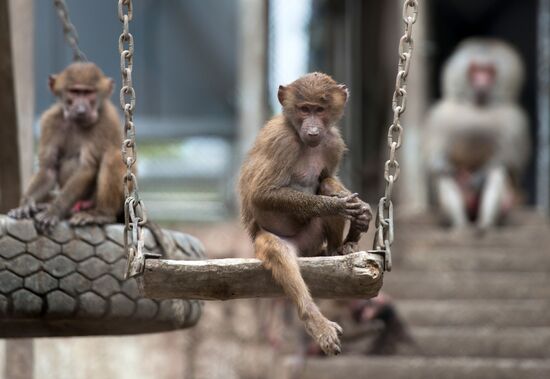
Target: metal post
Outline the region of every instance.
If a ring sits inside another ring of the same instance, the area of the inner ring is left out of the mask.
[[[17,124],[19,151],[19,162],[22,188],[26,188],[30,180],[33,168],[33,146],[34,142],[33,135],[35,100],[34,50],[34,0],[9,0],[10,12],[12,51],[14,66],[14,86],[16,98]]]
[[[21,194],[21,190],[29,180],[32,169],[33,152],[33,137],[32,128],[34,113],[34,87],[33,46],[33,0],[11,0],[0,2],[0,58],[0,112],[3,116],[3,123],[0,129],[0,211],[5,211],[10,208],[17,206]],[[5,352],[4,372],[0,374],[9,379],[32,379],[34,368],[34,344],[32,339],[9,339],[4,342]]]
[[[267,0],[238,0],[239,10],[238,59],[239,65],[237,86],[238,100],[238,129],[237,140],[234,148],[235,152],[232,167],[233,175],[231,180],[227,182],[225,204],[230,209],[235,210],[236,206],[235,197],[236,179],[238,175],[238,169],[247,152],[251,147],[259,130],[266,121],[267,107],[267,19],[268,6]]]
[[[538,70],[537,81],[537,104],[538,124],[536,142],[537,140],[536,171],[536,204],[538,208],[546,214],[550,216],[550,0],[539,0],[537,26],[537,66]]]
[[[344,138],[349,148],[348,156],[344,161],[344,166],[342,172],[344,182],[351,188],[357,191],[362,190],[361,186],[362,182],[361,178],[362,158],[363,153],[362,144],[362,128],[364,128],[363,111],[362,104],[363,100],[361,88],[361,83],[363,83],[363,66],[362,62],[363,52],[361,48],[362,34],[361,28],[363,20],[363,4],[361,1],[347,0],[345,4],[345,24],[344,28],[345,58],[345,82],[349,89],[351,94],[348,104],[348,109],[344,129]]]
[[[254,0],[239,0],[239,7],[240,11],[239,32],[239,70],[238,75],[239,111],[239,137],[238,141],[240,159],[244,156],[252,145],[258,131],[265,122],[267,98],[266,82],[267,20],[267,2]]]
[[[18,139],[17,124],[17,115],[15,85],[14,57],[11,38],[11,24],[9,8],[9,2],[3,0],[0,4],[0,50],[2,53],[0,56],[0,113],[3,119],[0,131],[0,212],[5,212],[18,204],[21,191],[20,155]]]
[[[402,165],[401,180],[397,187],[400,213],[416,214],[422,211],[426,211],[428,207],[428,192],[426,176],[422,154],[423,132],[424,122],[429,104],[430,95],[428,81],[429,70],[431,69],[429,58],[426,53],[427,25],[429,6],[421,6],[414,32],[415,44],[415,49],[413,61],[408,78],[408,94],[407,111],[402,118],[406,137],[403,142],[403,148],[401,154]],[[400,4],[399,0],[395,2]]]

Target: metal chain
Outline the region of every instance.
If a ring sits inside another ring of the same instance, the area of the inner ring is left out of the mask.
[[[71,23],[67,6],[64,0],[54,0],[54,5],[57,11],[59,17],[62,23],[64,35],[67,42],[71,48],[73,52],[73,61],[87,61],[86,55],[80,50],[79,45],[79,41],[78,34],[74,25]]]
[[[120,66],[122,78],[122,86],[120,90],[120,105],[124,115],[124,140],[121,148],[122,152],[122,158],[126,166],[126,171],[124,178],[125,203],[124,207],[125,223],[124,234],[125,248],[128,258],[126,277],[135,276],[142,271],[145,256],[144,245],[143,225],[147,222],[147,218],[145,206],[139,196],[138,183],[133,167],[137,161],[137,156],[133,115],[136,103],[136,96],[132,80],[134,45],[133,37],[129,30],[129,24],[133,16],[132,0],[118,0],[118,16],[123,25],[123,31],[118,40],[118,47],[120,55]],[[137,267],[131,265],[137,261]]]
[[[388,130],[388,134],[387,138],[389,150],[389,159],[385,162],[384,169],[385,189],[384,196],[380,199],[376,216],[375,223],[377,230],[375,235],[373,248],[384,253],[385,257],[385,270],[391,271],[391,245],[394,239],[394,226],[392,197],[393,185],[398,178],[400,173],[400,165],[396,158],[396,152],[401,147],[403,127],[401,125],[400,118],[406,108],[407,93],[406,88],[406,81],[409,71],[413,48],[412,28],[418,17],[418,0],[405,0],[403,6],[403,20],[405,24],[405,34],[400,38],[398,51],[399,53],[398,72],[396,77],[394,94],[392,100],[393,120]]]

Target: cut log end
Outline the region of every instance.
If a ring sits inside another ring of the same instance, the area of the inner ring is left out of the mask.
[[[274,297],[284,296],[283,290],[273,279],[270,271],[264,268],[258,259],[229,258],[227,259],[197,260],[176,260],[146,259],[144,274],[138,278],[143,295],[150,298],[163,299],[171,298],[213,300],[223,300],[243,298]],[[382,285],[383,275],[383,258],[378,255],[362,251],[344,256],[298,258],[301,273],[313,296],[319,298],[370,298],[377,295]]]

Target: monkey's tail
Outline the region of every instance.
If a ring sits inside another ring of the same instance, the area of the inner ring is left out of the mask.
[[[160,226],[155,222],[148,220],[146,223],[146,225],[153,235],[153,236],[157,243],[160,247],[163,257],[174,259],[176,256],[177,248],[174,240],[169,234],[164,232]]]

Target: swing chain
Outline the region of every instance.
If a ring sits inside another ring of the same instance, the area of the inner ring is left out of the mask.
[[[405,0],[403,6],[403,20],[405,24],[405,32],[399,41],[398,56],[399,54],[398,69],[392,101],[393,119],[388,131],[387,139],[389,150],[389,159],[385,162],[384,169],[385,188],[384,195],[379,202],[375,220],[376,232],[374,239],[373,251],[385,256],[385,270],[391,271],[392,264],[390,247],[394,239],[394,222],[392,196],[393,186],[400,173],[400,166],[395,154],[401,146],[403,129],[400,119],[406,108],[407,93],[406,88],[406,81],[409,71],[413,48],[412,28],[418,17],[418,0]]]
[[[73,61],[87,61],[86,55],[80,50],[79,45],[79,39],[78,34],[74,25],[70,21],[68,8],[64,0],[53,0],[56,9],[60,20],[61,20],[63,28],[63,32],[66,40],[73,52]]]
[[[135,126],[133,120],[133,115],[136,103],[136,96],[132,80],[134,45],[133,35],[129,32],[129,23],[133,16],[132,0],[118,0],[118,16],[123,25],[123,31],[118,40],[118,47],[120,55],[120,66],[122,78],[122,86],[120,90],[120,105],[124,115],[124,140],[121,148],[123,160],[126,166],[126,172],[123,179],[125,196],[124,215],[125,222],[124,235],[125,250],[128,256],[127,270],[125,274],[127,278],[137,275],[142,272],[146,255],[144,248],[143,226],[147,221],[147,216],[145,206],[139,195],[137,178],[134,172],[134,166],[137,160],[137,145],[135,139]]]

